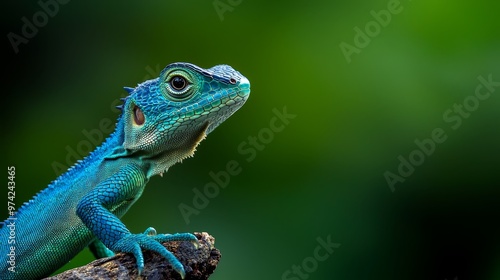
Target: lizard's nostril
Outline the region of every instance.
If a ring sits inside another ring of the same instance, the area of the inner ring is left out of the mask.
[[[236,84],[237,80],[236,82],[236,79],[232,78],[230,78],[229,82],[232,84]]]

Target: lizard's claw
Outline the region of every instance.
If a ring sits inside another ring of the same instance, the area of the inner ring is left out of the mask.
[[[199,249],[200,245],[199,241],[196,239],[197,240],[192,240],[191,242],[197,251]]]

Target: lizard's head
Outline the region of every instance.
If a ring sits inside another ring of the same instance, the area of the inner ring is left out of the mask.
[[[204,69],[188,63],[174,63],[169,65],[161,72],[159,77],[145,82],[130,90],[130,95],[126,98],[122,108],[124,138],[122,155],[136,154],[146,161],[151,161],[150,175],[160,174],[169,167],[185,158],[193,155],[196,147],[202,139],[243,105],[250,93],[250,83],[246,78],[229,66],[225,65],[216,66],[209,69]]]

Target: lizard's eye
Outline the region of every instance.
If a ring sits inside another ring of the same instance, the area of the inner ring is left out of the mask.
[[[189,97],[193,93],[192,86],[193,88],[193,83],[190,78],[188,74],[182,71],[176,71],[167,76],[165,81],[165,85],[166,93],[172,98],[177,101],[181,101]]]
[[[175,76],[171,79],[170,83],[171,87],[175,90],[180,91],[184,89],[186,87],[187,83],[184,77],[180,76]]]

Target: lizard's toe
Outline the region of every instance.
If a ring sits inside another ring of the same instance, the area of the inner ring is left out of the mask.
[[[182,241],[190,241],[196,248],[197,249],[199,245],[199,242],[196,236],[190,233],[177,233],[173,234],[161,234],[155,235],[150,237],[159,242],[163,242]]]
[[[156,231],[152,228],[148,228],[144,234],[130,234],[123,237],[113,245],[112,250],[116,252],[122,252],[131,253],[135,256],[139,274],[140,276],[144,268],[144,260],[141,248],[144,249],[153,251],[163,256],[181,276],[183,279],[185,276],[185,272],[183,264],[159,242],[188,240],[192,241],[192,238],[186,234],[177,234],[171,235],[163,234],[155,235]],[[173,240],[169,237],[174,236]],[[165,239],[167,241],[159,241]]]

